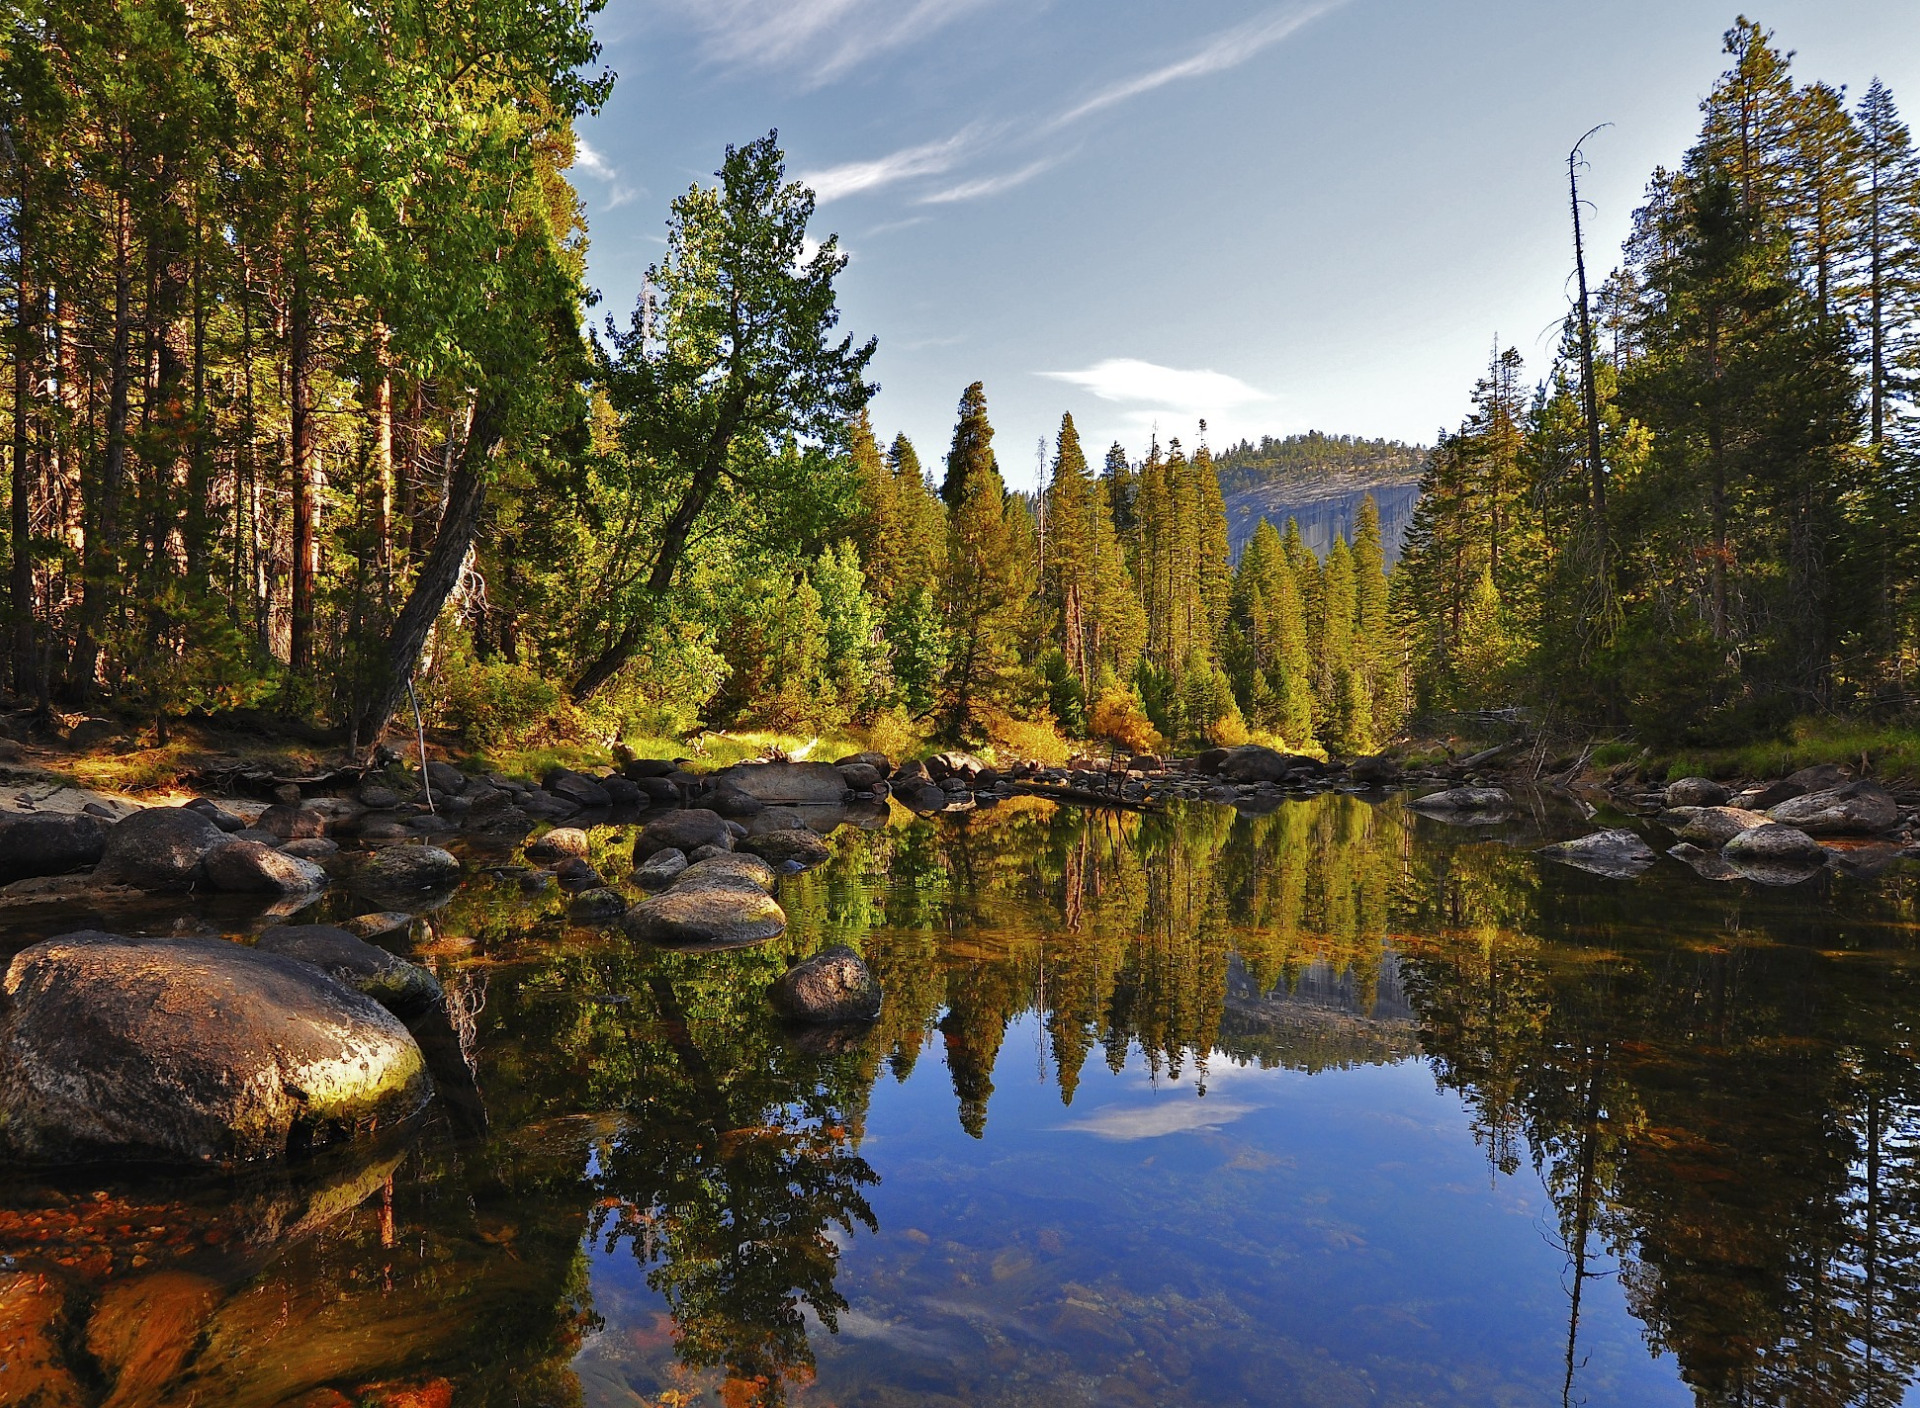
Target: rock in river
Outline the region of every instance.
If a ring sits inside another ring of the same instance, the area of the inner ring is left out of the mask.
[[[1406,805],[1417,811],[1444,818],[1473,818],[1492,819],[1506,814],[1512,808],[1513,800],[1510,794],[1499,788],[1464,787],[1450,789],[1415,799]]]
[[[688,856],[676,848],[668,848],[654,853],[635,869],[632,876],[634,883],[649,891],[658,891],[667,889],[689,865]]]
[[[778,876],[765,860],[753,855],[728,853],[701,860],[687,867],[676,879],[672,888],[677,891],[708,887],[750,887],[771,894],[776,887]]]
[[[786,928],[785,914],[769,894],[749,884],[707,885],[672,889],[643,901],[627,913],[624,926],[631,936],[668,947],[725,948],[748,946],[778,937]]]
[[[1769,818],[1764,814],[1729,806],[1697,806],[1676,831],[1679,840],[1700,845],[1719,847],[1743,832],[1765,824]]]
[[[385,892],[403,892],[449,887],[460,881],[461,869],[458,859],[445,850],[425,845],[397,845],[378,852],[363,866],[356,879],[363,888]]]
[[[119,884],[145,890],[185,890],[201,878],[205,855],[228,837],[200,812],[184,808],[145,809],[126,818],[109,829],[95,879],[104,884]]]
[[[305,894],[325,888],[328,883],[328,873],[319,865],[309,860],[290,855],[254,841],[230,839],[208,852],[204,860],[205,879],[217,890],[240,893]]]
[[[268,928],[256,942],[256,951],[282,955],[311,965],[404,1019],[441,1006],[444,994],[436,978],[425,969],[361,939],[348,930],[329,925],[285,925]]]
[[[1724,806],[1730,794],[1728,788],[1719,782],[1700,777],[1685,777],[1669,783],[1665,789],[1664,798],[1667,807],[1692,807],[1705,808]]]
[[[78,813],[0,814],[0,885],[24,878],[63,874],[96,863],[102,856],[108,832],[107,825],[97,817]]]
[[[859,955],[851,948],[839,944],[789,969],[769,990],[769,997],[776,1010],[789,1020],[813,1023],[869,1022],[879,1014],[883,997],[881,987]]]
[[[737,764],[714,774],[711,780],[715,786],[731,786],[768,804],[837,805],[845,800],[849,790],[848,784],[837,768],[828,763],[767,762]]]
[[[1626,829],[1608,829],[1573,840],[1541,848],[1538,853],[1588,872],[1613,878],[1630,878],[1638,875],[1654,864],[1657,855],[1638,834]]]
[[[269,1158],[413,1115],[432,1091],[420,1048],[397,1017],[308,964],[216,939],[134,939],[88,931],[39,943],[15,955],[3,983],[10,1004],[0,1038],[0,1144],[18,1158],[55,1162],[97,1157],[209,1161]]]
[[[1893,829],[1899,822],[1899,805],[1885,789],[1870,781],[1857,781],[1788,800],[1773,807],[1767,815],[1775,822],[1794,827],[1812,836],[1829,835],[1873,835]]]
[[[725,819],[712,810],[696,808],[666,814],[650,822],[642,828],[636,840],[634,851],[636,864],[644,863],[647,858],[662,850],[675,849],[687,854],[703,845],[728,843],[733,835]]]
[[[1728,841],[1722,851],[1724,859],[1745,875],[1770,883],[1788,883],[1805,878],[1818,871],[1825,864],[1825,852],[1808,834],[1795,828],[1775,823],[1768,823],[1743,832]]]

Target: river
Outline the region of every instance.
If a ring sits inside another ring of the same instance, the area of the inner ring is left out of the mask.
[[[248,1176],[13,1172],[0,1183],[0,1403],[342,1408],[348,1405],[1208,1405],[1882,1405],[1909,1402],[1920,1348],[1920,1061],[1915,866],[1782,888],[1708,881],[1667,859],[1636,881],[1605,880],[1533,855],[1533,847],[1589,828],[1567,802],[1543,798],[1499,826],[1451,827],[1386,800],[1331,794],[1255,816],[1201,804],[1141,817],[1030,800],[836,830],[829,864],[781,883],[789,934],[755,950],[668,953],[567,921],[567,898],[484,868],[392,944],[439,973],[463,1015],[489,1124],[483,1134],[442,1113],[355,1150]],[[863,951],[887,993],[881,1020],[861,1038],[785,1032],[762,995],[792,959],[839,941]],[[250,917],[184,906],[150,916],[15,916],[0,933],[6,951],[92,918],[157,932],[249,932]],[[616,874],[633,828],[595,830],[595,857]],[[354,912],[331,893],[317,917]]]

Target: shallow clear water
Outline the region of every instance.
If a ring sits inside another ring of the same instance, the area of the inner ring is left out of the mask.
[[[831,864],[782,885],[790,935],[755,951],[671,955],[565,922],[565,899],[476,873],[397,946],[435,967],[470,1012],[489,1132],[475,1136],[441,1116],[368,1149],[249,1179],[13,1175],[0,1192],[0,1402],[163,1404],[1113,1404],[1901,1404],[1920,1355],[1920,1109],[1914,868],[1779,889],[1709,882],[1668,861],[1637,881],[1605,881],[1535,857],[1530,848],[1589,826],[1549,801],[1499,828],[1454,829],[1380,801],[1329,795],[1256,817],[1204,806],[1163,817],[1111,816],[1021,801],[967,815],[836,830]],[[796,1039],[775,1023],[761,994],[791,959],[834,941],[860,946],[888,991],[881,1022],[864,1036]],[[248,931],[251,916],[180,911],[103,917],[126,929]],[[75,924],[52,915],[3,931],[10,947]],[[595,842],[610,859],[632,829],[606,828]]]

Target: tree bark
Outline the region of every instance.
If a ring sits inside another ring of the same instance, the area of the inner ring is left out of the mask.
[[[502,435],[504,407],[497,395],[486,395],[476,407],[461,454],[448,483],[446,503],[431,550],[393,627],[381,676],[372,684],[366,706],[359,711],[354,732],[356,743],[369,748],[377,743],[394,713],[421,652],[443,607],[456,586],[484,506],[487,462]]]
[[[315,576],[315,553],[313,425],[309,400],[309,361],[311,354],[311,311],[304,270],[296,270],[290,304],[289,329],[289,394],[292,496],[292,556],[289,664],[295,676],[307,676],[312,668],[313,595]]]
[[[105,450],[87,510],[83,558],[85,573],[81,628],[76,650],[73,689],[82,700],[91,697],[97,682],[101,630],[105,622],[110,599],[117,587],[121,499],[125,480],[131,388],[131,291],[130,210],[124,194],[115,201],[114,310]]]
[[[12,668],[15,689],[24,696],[31,688],[34,675],[35,603],[31,533],[32,475],[30,461],[30,420],[33,400],[32,381],[35,296],[31,287],[31,255],[28,193],[23,160],[17,247],[19,271],[16,283],[17,311],[13,397],[13,427],[10,490],[10,601],[13,615]]]

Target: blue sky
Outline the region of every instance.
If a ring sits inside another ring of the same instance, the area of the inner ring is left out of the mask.
[[[837,232],[853,258],[840,283],[844,328],[880,339],[874,421],[884,438],[905,429],[930,465],[944,455],[961,390],[984,380],[1002,468],[1015,487],[1033,483],[1036,442],[1072,410],[1093,459],[1115,438],[1138,454],[1151,430],[1191,442],[1204,416],[1210,443],[1314,429],[1424,441],[1458,420],[1496,337],[1544,369],[1571,275],[1564,154],[1589,126],[1614,123],[1589,143],[1590,263],[1610,268],[1650,170],[1677,160],[1698,126],[1698,103],[1724,65],[1719,41],[1739,7],[1689,0],[889,0],[612,0],[597,26],[618,85],[604,113],[583,123],[579,184],[591,221],[590,280],[624,321],[660,248],[669,200],[716,169],[724,148],[778,127],[791,169],[821,192],[815,233]],[[1773,0],[1747,9],[1796,54],[1795,72],[1861,93],[1876,73],[1920,126],[1920,4],[1913,0]]]

